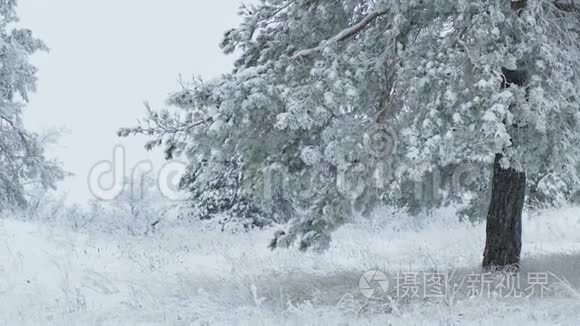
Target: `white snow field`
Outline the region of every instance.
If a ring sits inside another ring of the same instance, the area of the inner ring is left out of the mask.
[[[8,217],[0,220],[0,325],[378,325],[580,325],[580,208],[569,208],[526,215],[524,223],[524,248],[521,275],[532,273],[552,273],[545,293],[519,297],[498,295],[494,290],[488,295],[471,295],[460,288],[457,294],[434,298],[397,297],[391,290],[382,298],[368,299],[360,293],[359,280],[365,271],[377,269],[389,275],[405,272],[452,271],[461,276],[478,269],[484,245],[484,226],[459,223],[450,211],[442,211],[421,221],[386,209],[378,212],[373,219],[345,226],[335,233],[331,249],[323,253],[302,253],[295,250],[271,251],[266,247],[273,230],[253,231],[249,233],[224,233],[207,228],[196,230],[167,226],[155,234],[141,237],[75,232],[62,226],[12,220]]]

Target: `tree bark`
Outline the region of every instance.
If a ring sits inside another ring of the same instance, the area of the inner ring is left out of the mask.
[[[526,176],[524,172],[513,169],[505,169],[499,164],[502,158],[502,154],[497,154],[495,159],[493,175],[491,200],[487,216],[486,243],[483,262],[482,266],[484,270],[511,269],[517,270],[519,266],[522,241],[521,239],[522,227],[522,214],[524,205],[526,184]]]
[[[495,158],[493,172],[491,200],[487,216],[486,241],[482,266],[484,271],[495,270],[519,270],[522,243],[522,214],[525,200],[526,182],[526,175],[524,171],[518,171],[512,168],[504,169],[500,163],[503,156],[498,153]],[[502,88],[508,88],[513,85],[524,87],[528,80],[527,70],[512,70],[502,67]],[[511,0],[511,8],[518,17],[527,6],[527,0]]]

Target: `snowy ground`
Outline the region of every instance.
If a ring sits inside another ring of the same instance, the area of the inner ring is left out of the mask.
[[[211,230],[197,231],[169,228],[147,237],[121,237],[108,234],[81,234],[62,227],[14,221],[8,218],[0,220],[0,325],[13,325],[276,325],[573,325],[580,325],[580,218],[580,209],[570,208],[526,216],[524,224],[524,246],[522,274],[552,272],[547,294],[519,298],[498,296],[494,291],[491,295],[471,296],[461,287],[455,296],[448,294],[441,298],[399,297],[393,292],[378,300],[368,300],[359,291],[359,280],[365,271],[378,269],[391,276],[403,272],[449,271],[462,278],[479,268],[484,240],[484,226],[457,223],[451,212],[441,212],[418,226],[399,214],[384,211],[371,221],[346,226],[336,233],[331,250],[321,254],[298,252],[294,250],[272,252],[265,247],[273,230],[257,231],[245,234],[225,234]]]

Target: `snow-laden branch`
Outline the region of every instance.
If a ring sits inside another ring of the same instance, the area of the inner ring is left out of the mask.
[[[366,16],[358,23],[341,31],[341,32],[329,39],[321,42],[318,46],[308,49],[302,50],[298,52],[294,55],[294,58],[307,57],[319,52],[323,49],[325,44],[343,41],[357,34],[376,19],[381,16],[385,15],[388,11],[375,11],[370,13]]]
[[[12,128],[20,137],[25,147],[27,154],[30,150],[29,149],[29,145],[25,134],[15,125],[13,121],[8,118],[4,116],[0,115],[0,119],[8,123]]]
[[[558,10],[566,12],[576,12],[578,11],[578,7],[576,1],[571,0],[569,1],[559,0],[561,1],[554,1],[554,5]]]

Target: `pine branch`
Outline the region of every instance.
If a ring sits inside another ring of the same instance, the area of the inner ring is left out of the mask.
[[[562,1],[554,1],[553,4],[555,8],[561,11],[574,13],[578,12],[578,8],[576,5],[575,1],[571,0],[566,2]]]
[[[324,44],[344,41],[345,40],[357,34],[365,28],[371,23],[379,17],[385,15],[388,11],[376,11],[369,14],[365,17],[358,23],[350,27],[343,30],[339,33],[331,38],[323,42],[318,46],[308,49],[302,50],[298,52],[294,55],[294,58],[307,57],[315,54],[319,52],[324,48]]]
[[[2,116],[0,116],[0,120],[1,119],[9,124],[12,128],[20,137],[25,148],[27,155],[30,153],[30,149],[29,144],[26,138],[26,136],[12,121],[6,117]]]

